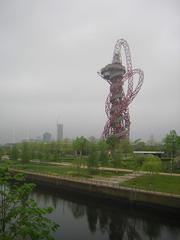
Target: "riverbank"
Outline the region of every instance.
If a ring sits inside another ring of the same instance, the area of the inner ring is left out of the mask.
[[[110,185],[115,186],[122,186],[135,189],[140,189],[149,191],[162,192],[170,194],[175,194],[180,195],[180,174],[172,174],[162,173],[154,174],[143,171],[134,171],[124,172],[123,169],[107,168],[103,169],[95,168],[87,168],[87,166],[79,167],[78,168],[74,166],[65,164],[61,165],[59,164],[55,166],[50,164],[40,163],[31,163],[33,162],[25,164],[19,163],[13,164],[13,168],[20,170],[31,172],[40,173],[56,176],[78,177],[79,179],[86,178],[106,183],[110,186]]]
[[[26,173],[27,179],[37,184],[45,186],[49,188],[53,188],[57,191],[61,191],[64,190],[87,195],[91,196],[105,200],[109,200],[119,202],[121,202],[135,206],[142,207],[149,207],[164,211],[176,213],[180,213],[180,195],[164,193],[152,191],[148,191],[140,189],[135,188],[123,187],[116,184],[111,183],[97,180],[93,179],[89,179],[66,176],[54,176],[46,174],[35,173],[19,170],[12,170],[16,172],[21,172]]]
[[[134,188],[138,188],[149,191],[154,191],[172,194],[175,194],[180,195],[180,178],[179,176],[169,175],[150,174],[149,174],[145,174],[135,178],[131,179],[122,183],[122,186],[127,187]]]

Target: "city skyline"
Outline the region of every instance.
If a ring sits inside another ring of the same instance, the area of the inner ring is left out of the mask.
[[[129,108],[131,117],[130,140],[139,138],[148,140],[152,134],[156,140],[160,140],[173,128],[180,134],[180,127],[179,123],[180,115],[179,101],[180,97],[180,72],[179,68],[180,54],[180,17],[179,13],[180,5],[178,0],[161,0],[154,2],[145,0],[109,1],[82,0],[74,1],[53,1],[45,0],[25,2],[21,0],[8,1],[2,0],[0,4],[0,30],[1,34],[0,45],[0,107],[1,113],[0,136],[0,144],[14,141],[13,137],[17,142],[28,137],[33,138],[41,135],[44,131],[51,132],[56,137],[55,122],[60,113],[61,121],[65,126],[64,138],[74,138],[78,136],[93,137],[100,138],[107,118],[104,109],[104,103],[109,90],[109,85],[98,76],[97,72],[112,59],[112,50],[116,41],[121,38],[126,39],[131,47],[133,67],[141,67],[144,72],[144,83],[140,92]]]
[[[64,127],[63,123],[58,123],[54,124],[54,128],[52,127],[53,128],[46,130],[48,129],[44,129],[39,133],[41,134],[32,136],[31,132],[28,130],[27,129],[26,134],[23,139],[18,139],[16,134],[15,129],[13,129],[11,137],[9,141],[3,143],[3,144],[10,143],[16,143],[24,141],[42,141],[46,142],[57,141],[58,129],[57,125],[62,125],[62,140],[64,139],[63,135],[64,131]]]

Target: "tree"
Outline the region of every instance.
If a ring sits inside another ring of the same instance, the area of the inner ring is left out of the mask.
[[[106,141],[102,140],[101,139],[98,143],[99,156],[98,160],[100,165],[103,166],[107,166],[108,164],[108,158],[109,160],[108,155],[108,143],[107,145]]]
[[[169,134],[167,134],[164,140],[164,148],[168,156],[173,157],[175,157],[178,147],[179,143],[178,145],[179,141],[177,140],[179,140],[175,130],[171,130]]]
[[[133,148],[131,144],[128,139],[120,139],[115,135],[111,135],[106,141],[107,145],[108,144],[110,152],[109,150],[110,155],[111,159],[111,160],[113,167],[121,167],[122,162],[126,157],[126,159],[130,157],[133,153]]]
[[[3,149],[0,145],[0,161],[1,159],[1,158],[3,154]]]
[[[80,155],[80,158],[82,158],[82,156],[83,152],[87,153],[87,150],[88,140],[82,136],[81,137],[77,137],[73,142],[73,147],[77,154],[78,151]]]
[[[68,139],[64,139],[60,144],[59,146],[60,152],[62,157],[64,157],[68,155],[71,155],[72,157],[73,153],[73,146],[72,142]]]
[[[133,148],[129,140],[127,139],[122,139],[121,141],[120,139],[120,144],[122,151],[124,155],[133,154]]]
[[[114,152],[113,150],[112,157],[112,163],[113,167],[117,168],[121,167],[122,162],[123,158],[123,150],[121,145],[119,144],[118,144],[115,150]]]
[[[97,139],[93,136],[90,136],[88,139],[89,142],[93,143],[97,143]]]
[[[157,173],[161,171],[162,167],[161,159],[159,157],[152,155],[150,155],[146,157],[144,162],[142,166],[142,170],[147,171],[152,174],[153,173]]]
[[[117,136],[115,135],[111,135],[111,136],[107,138],[106,142],[108,145],[111,152],[113,152],[119,143],[119,140]]]
[[[18,155],[19,155],[18,149],[16,144],[13,144],[11,152],[11,159],[13,160],[17,160],[18,159]]]
[[[146,158],[146,156],[141,154],[136,154],[133,156],[134,164],[134,170],[137,170],[141,168]]]
[[[24,183],[25,178],[22,174],[18,174],[14,175],[9,171],[8,167],[0,168],[0,240],[21,240],[25,239],[36,240],[45,239],[49,240],[54,239],[51,235],[51,232],[56,230],[60,226],[55,223],[43,215],[47,214],[52,212],[52,208],[39,208],[34,200],[29,197],[30,194],[34,188],[34,184],[30,184]]]
[[[89,153],[87,161],[88,168],[91,170],[92,174],[95,167],[96,168],[98,165],[98,155],[96,147],[96,144],[94,143],[90,143],[89,146]]]
[[[23,142],[22,147],[22,149],[21,158],[24,163],[28,163],[30,159],[30,154],[29,143],[27,142]]]
[[[173,171],[174,159],[175,158],[177,153],[180,146],[179,141],[179,137],[177,135],[175,130],[171,130],[169,134],[167,134],[164,140],[164,147],[166,154],[170,157],[171,161],[171,171]]]
[[[146,150],[146,146],[145,142],[140,139],[136,139],[133,143],[133,150],[136,151],[145,151]]]

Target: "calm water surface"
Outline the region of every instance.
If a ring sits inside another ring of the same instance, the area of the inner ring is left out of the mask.
[[[36,190],[33,194],[33,198],[37,201],[40,207],[52,206],[55,210],[49,217],[61,225],[60,229],[54,234],[56,240],[62,240],[147,240],[180,240],[180,220],[177,220],[174,216],[168,217],[162,216],[159,214],[152,212],[148,212],[140,210],[135,210],[129,207],[125,207],[120,204],[116,205],[111,203],[107,204],[102,201],[97,201],[94,199],[82,197],[75,194],[69,194],[62,192],[58,193],[51,191],[51,192],[41,188]]]

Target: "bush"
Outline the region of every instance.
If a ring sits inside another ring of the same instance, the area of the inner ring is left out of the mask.
[[[161,159],[153,155],[150,155],[146,157],[144,162],[142,166],[142,170],[145,171],[147,171],[152,174],[153,173],[157,173],[161,171],[162,167]]]
[[[143,155],[138,154],[140,155],[135,155],[134,158],[135,161],[137,166],[140,167],[142,166],[145,161],[147,157]]]

